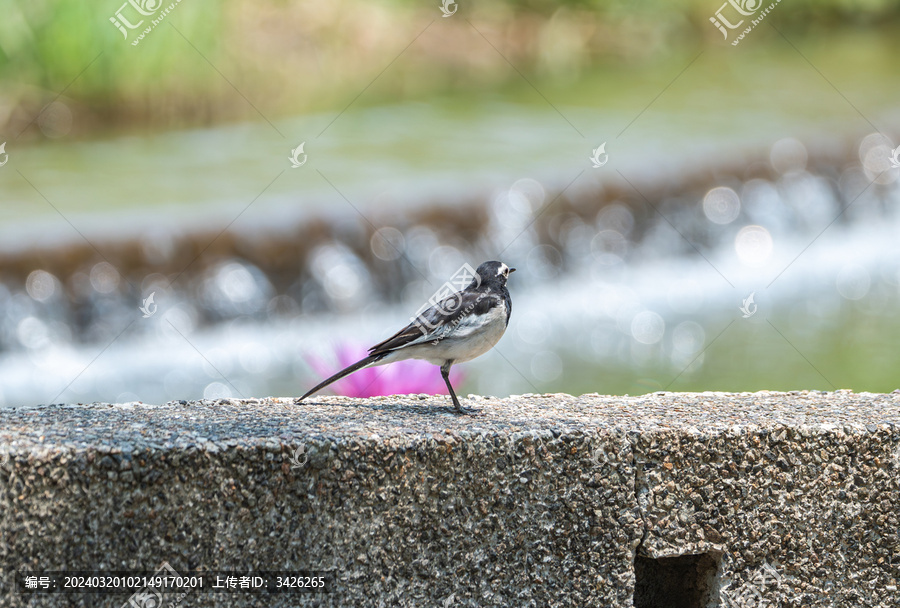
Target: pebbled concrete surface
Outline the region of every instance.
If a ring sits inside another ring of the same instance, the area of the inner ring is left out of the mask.
[[[298,405],[287,399],[178,402],[162,405],[124,404],[58,405],[0,410],[0,606],[121,606],[128,595],[19,595],[10,587],[14,570],[153,570],[165,560],[177,570],[335,569],[336,593],[316,596],[190,593],[180,606],[631,606],[635,588],[635,556],[645,560],[640,571],[665,580],[648,560],[703,553],[716,568],[711,606],[900,606],[900,392],[884,395],[840,392],[657,394],[636,397],[529,395],[498,399],[471,396],[467,403],[482,410],[477,417],[452,415],[447,398],[426,396],[387,397],[359,400],[325,396]],[[748,604],[754,592],[768,604]]]

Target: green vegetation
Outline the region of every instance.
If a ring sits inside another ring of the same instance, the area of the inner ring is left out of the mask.
[[[542,391],[556,391],[573,393],[598,392],[606,394],[641,394],[660,390],[683,391],[722,391],[733,392],[767,390],[779,391],[851,389],[857,391],[890,392],[898,388],[896,371],[900,365],[900,356],[894,338],[900,330],[900,323],[890,312],[900,300],[900,290],[887,296],[885,309],[871,310],[855,302],[844,302],[838,314],[828,319],[799,319],[787,310],[780,310],[769,318],[778,331],[762,318],[743,320],[735,307],[735,321],[729,327],[730,318],[720,318],[706,324],[707,342],[722,333],[703,353],[695,365],[643,365],[605,361],[600,366],[568,353],[564,361],[564,375],[555,381],[538,387]],[[817,298],[824,299],[832,296],[818,293],[795,306],[795,310],[809,308]],[[661,351],[650,359],[666,357]]]
[[[557,87],[583,80],[584,75],[665,65],[681,55],[690,56],[705,46],[726,46],[708,19],[718,9],[717,2],[693,0],[678,2],[516,1],[462,4],[453,19],[442,19],[438,1],[427,6],[410,0],[376,3],[359,0],[331,3],[234,0],[223,4],[204,0],[182,0],[137,46],[132,43],[140,27],[126,39],[110,20],[120,5],[116,2],[85,3],[80,0],[2,1],[0,7],[0,131],[18,133],[44,105],[64,89],[63,101],[79,117],[75,132],[143,124],[173,127],[244,119],[255,114],[251,104],[271,118],[343,106],[415,40],[400,60],[385,71],[360,103],[375,104],[468,90],[499,90],[522,83],[505,59],[533,78]],[[826,41],[836,31],[865,26],[869,39],[876,27],[896,52],[900,5],[884,0],[861,2],[845,0],[792,0],[779,3],[771,22],[792,38]],[[785,45],[773,28],[753,34],[756,47]],[[140,16],[128,5],[124,14]],[[506,58],[489,48],[493,44]]]

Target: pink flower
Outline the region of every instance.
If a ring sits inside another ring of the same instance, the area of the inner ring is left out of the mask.
[[[352,397],[365,397],[400,394],[449,394],[437,366],[421,360],[406,360],[385,365],[361,369],[329,386],[337,394]],[[341,344],[336,349],[337,364],[333,366],[313,356],[306,358],[312,368],[324,379],[362,359],[368,354],[366,348]],[[451,369],[450,378],[453,385],[457,390],[464,377],[464,373],[457,369]]]

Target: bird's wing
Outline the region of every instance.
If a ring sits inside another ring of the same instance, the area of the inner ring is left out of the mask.
[[[503,299],[490,291],[479,292],[461,291],[451,295],[419,314],[414,321],[392,336],[369,349],[370,355],[377,355],[417,344],[443,340],[452,330],[468,328],[467,318],[485,314],[494,307],[503,305]]]

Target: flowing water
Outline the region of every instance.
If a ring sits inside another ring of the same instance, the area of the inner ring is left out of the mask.
[[[853,124],[839,131],[825,127],[833,116],[764,108],[751,112],[685,113],[675,106],[648,112],[630,127],[636,108],[603,111],[577,106],[548,107],[492,101],[462,107],[449,102],[359,109],[328,125],[334,114],[275,122],[278,132],[263,122],[178,133],[7,147],[11,162],[0,171],[4,202],[0,212],[0,404],[187,399],[300,394],[318,379],[310,360],[333,360],[337,348],[369,346],[398,330],[460,265],[497,257],[519,269],[509,284],[515,302],[509,330],[495,351],[465,366],[461,392],[500,395],[534,392],[640,393],[657,390],[855,389],[887,392],[897,387],[900,283],[900,171],[889,164],[891,141]],[[595,169],[588,157],[605,140],[609,162]],[[302,141],[307,162],[293,169],[287,156]],[[900,124],[889,107],[877,116],[885,124]]]

